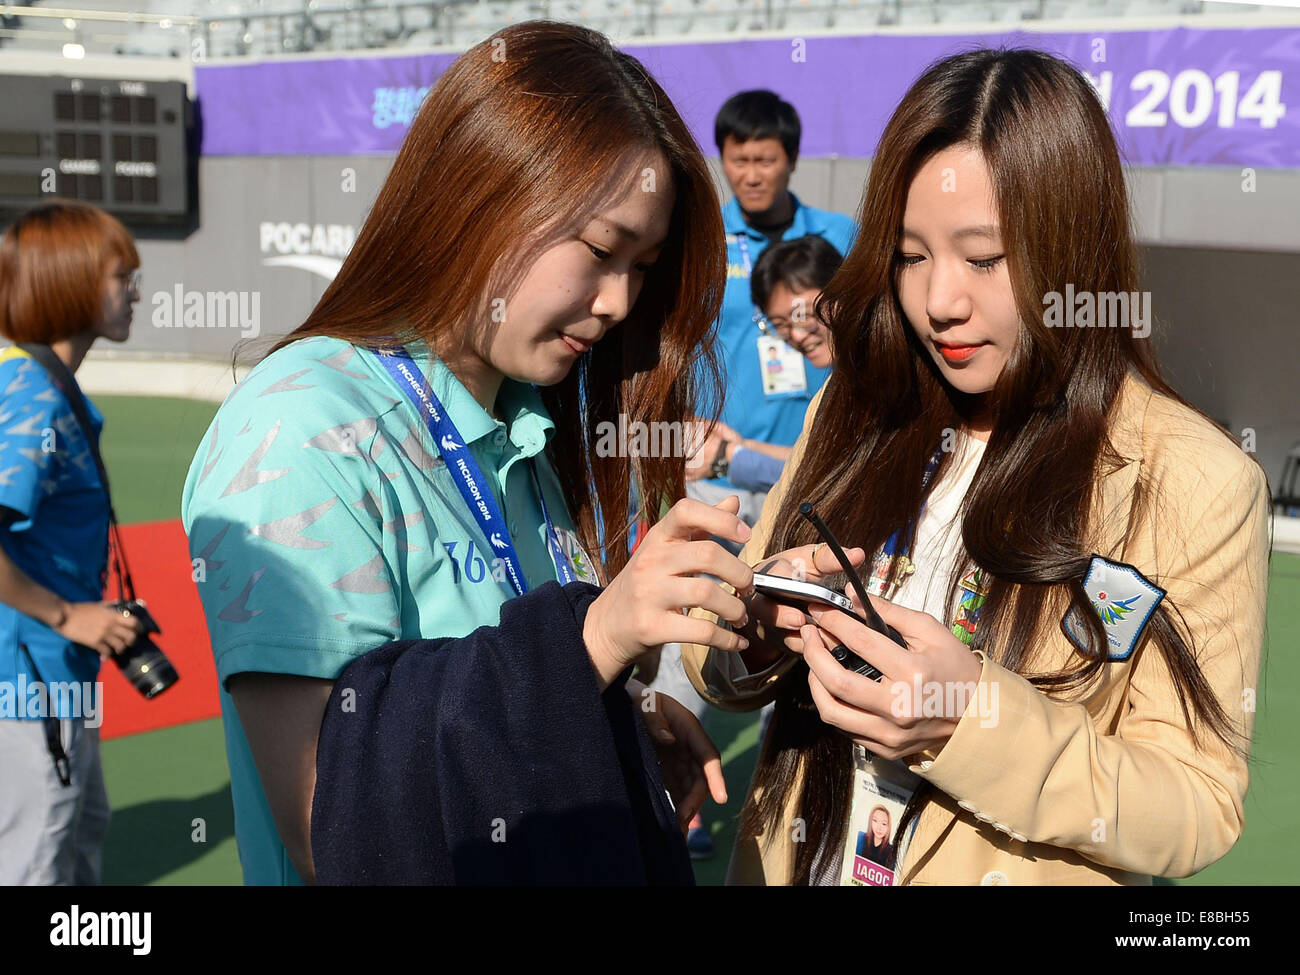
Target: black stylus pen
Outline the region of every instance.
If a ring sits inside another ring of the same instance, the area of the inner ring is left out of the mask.
[[[887,624],[875,610],[859,577],[834,535],[817,514],[812,503],[803,501],[799,509],[801,515],[811,522],[821,539],[830,549],[844,571],[862,606],[861,620],[869,627],[886,636],[900,646],[906,648],[906,643],[896,630]],[[884,675],[842,644],[831,650],[832,656],[846,668],[878,681]]]

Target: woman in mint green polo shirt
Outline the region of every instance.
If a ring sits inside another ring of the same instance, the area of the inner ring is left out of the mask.
[[[602,691],[648,648],[680,640],[740,649],[744,642],[728,629],[685,616],[679,607],[703,605],[733,624],[744,619],[743,602],[702,574],[747,592],[753,573],[708,537],[748,538],[732,499],[716,507],[681,499],[661,517],[661,503],[685,496],[681,450],[627,457],[593,449],[601,424],[665,424],[684,432],[698,359],[716,376],[709,339],[725,282],[722,231],[710,172],[687,128],[658,84],[602,36],[579,26],[535,22],[505,29],[456,60],[429,94],[346,262],[310,317],[250,371],[223,403],[191,465],[181,506],[219,675],[241,860],[247,883],[293,883],[313,878],[309,834],[317,735],[333,681],[350,661],[389,640],[461,636],[498,620],[502,603],[549,580],[586,579],[606,586],[587,614],[582,636]],[[724,798],[716,755],[685,711],[665,701],[660,710],[695,763],[695,784],[675,800],[686,819],[703,799],[703,764],[715,798]],[[630,557],[627,526],[638,518],[654,525]],[[630,511],[631,484],[645,505]]]

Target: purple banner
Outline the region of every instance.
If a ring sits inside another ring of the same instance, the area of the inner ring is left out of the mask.
[[[804,132],[801,155],[870,158],[890,113],[925,65],[943,56],[980,46],[1032,47],[1062,56],[1088,74],[1107,105],[1127,163],[1150,165],[1206,165],[1300,168],[1300,30],[1283,28],[1229,29],[1174,29],[1048,33],[1013,32],[963,35],[867,35],[626,46],[662,83],[707,154],[713,154],[712,121],[723,100],[738,91],[763,86],[779,93],[800,111]],[[397,151],[423,96],[457,54],[198,66],[195,73],[203,120],[202,153],[209,155],[330,155],[385,154]]]

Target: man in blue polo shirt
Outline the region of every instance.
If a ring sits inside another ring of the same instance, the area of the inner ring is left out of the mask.
[[[724,400],[720,419],[741,438],[781,447],[791,447],[800,433],[809,402],[829,376],[830,369],[811,366],[802,355],[756,321],[750,293],[750,273],[760,254],[769,244],[810,235],[820,235],[847,256],[857,232],[856,224],[847,216],[806,206],[787,187],[798,158],[801,127],[795,108],[771,91],[756,90],[737,93],[722,106],[715,121],[715,138],[733,197],[721,210],[728,247],[726,286],[718,333],[719,349],[724,371]],[[741,518],[752,525],[757,520],[765,495],[733,487],[727,478],[725,456],[715,438],[700,458],[704,475],[688,484],[688,494],[712,504],[733,493],[741,496]],[[701,415],[707,415],[710,404],[700,404]]]

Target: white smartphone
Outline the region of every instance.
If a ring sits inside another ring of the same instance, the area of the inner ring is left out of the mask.
[[[845,594],[819,585],[761,573],[754,573],[755,590],[781,602],[820,602],[839,608],[864,625],[880,631],[884,624],[874,625],[856,611],[852,602]],[[845,668],[879,682],[883,675],[878,669],[842,644],[838,644],[830,649],[832,656]],[[893,637],[901,644],[901,638]]]
[[[755,589],[763,594],[779,599],[793,599],[804,602],[819,602],[826,603],[847,611],[857,617],[852,601],[844,594],[816,584],[762,573],[755,573],[753,577]]]

